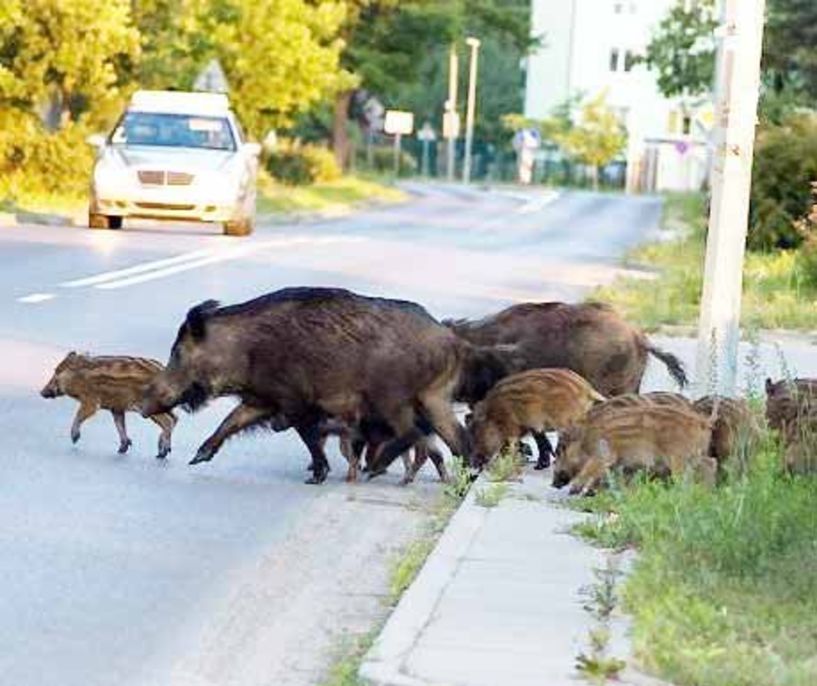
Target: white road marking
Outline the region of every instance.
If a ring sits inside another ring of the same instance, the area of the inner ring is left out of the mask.
[[[173,257],[147,262],[130,267],[103,273],[89,277],[74,280],[61,283],[60,287],[72,288],[90,286],[109,281],[113,281],[121,278],[154,270],[185,262],[202,258],[213,254],[213,250],[198,250]]]
[[[92,285],[96,288],[106,290],[123,288],[209,265],[236,259],[264,250],[274,248],[290,247],[296,245],[313,245],[360,242],[365,239],[355,236],[300,237],[279,238],[256,243],[222,252],[218,254],[209,254],[203,258],[190,261],[190,254],[187,255],[186,260],[157,269],[157,263],[151,263],[150,269],[134,267],[130,274],[124,274],[125,278],[113,280],[107,278],[103,280],[93,277],[84,280],[88,285]]]
[[[35,293],[25,296],[21,297],[17,299],[18,302],[32,304],[43,302],[53,299],[56,297],[54,294],[48,293]]]
[[[554,191],[535,198],[527,202],[516,210],[516,213],[521,214],[532,214],[540,211],[560,197],[560,192]]]

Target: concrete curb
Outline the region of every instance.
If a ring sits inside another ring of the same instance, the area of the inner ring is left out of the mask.
[[[374,686],[429,686],[428,682],[411,676],[402,671],[404,659],[412,648],[421,632],[433,616],[436,607],[446,587],[452,579],[460,562],[469,550],[475,536],[484,523],[488,510],[475,504],[474,500],[477,489],[487,481],[482,474],[472,486],[464,500],[452,518],[414,582],[404,594],[372,647],[366,655],[359,671],[359,676]]]

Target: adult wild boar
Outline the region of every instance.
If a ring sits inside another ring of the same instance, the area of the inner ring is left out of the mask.
[[[813,409],[817,409],[817,379],[799,378],[789,380],[785,379],[774,382],[767,377],[765,384],[766,398],[766,417],[768,425],[773,429],[779,430],[784,434],[790,430],[788,425],[798,422],[798,418],[802,415],[810,415]]]
[[[139,411],[144,392],[149,384],[164,368],[158,361],[144,358],[123,356],[94,356],[70,352],[56,367],[52,377],[41,392],[42,397],[50,399],[65,396],[76,399],[80,404],[71,428],[71,440],[75,443],[79,440],[81,425],[101,408],[111,412],[120,440],[118,452],[122,454],[127,452],[132,443],[127,434],[125,420],[126,411]],[[177,420],[172,412],[154,414],[151,418],[161,429],[157,458],[165,458],[171,450],[171,435]]]
[[[642,332],[628,324],[609,306],[597,303],[570,304],[559,302],[516,304],[492,316],[473,322],[464,320],[444,322],[458,335],[473,344],[481,346],[513,345],[516,349],[514,371],[536,368],[567,368],[581,375],[600,393],[608,397],[638,392],[646,367],[648,355],[652,354],[664,363],[675,381],[682,387],[687,383],[684,368],[678,358],[653,346]]]
[[[452,410],[451,396],[460,379],[470,347],[415,303],[362,296],[345,290],[324,288],[287,288],[235,306],[222,307],[210,300],[191,309],[179,330],[167,367],[148,389],[142,411],[148,416],[182,404],[193,410],[215,396],[237,396],[242,401],[203,444],[190,464],[210,460],[227,438],[244,429],[282,418],[298,431],[313,457],[313,476],[307,483],[321,483],[330,469],[321,446],[320,423],[330,416],[355,427],[366,417],[374,417],[386,424],[394,435],[380,451],[380,459],[386,465],[433,429],[455,454],[465,454],[465,436]]]

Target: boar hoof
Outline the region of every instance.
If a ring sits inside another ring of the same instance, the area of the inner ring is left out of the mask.
[[[206,450],[199,450],[193,459],[189,463],[189,465],[193,465],[212,460],[213,454]]]
[[[540,456],[537,461],[534,467],[535,470],[543,470],[549,468],[551,463],[550,455],[546,455],[544,456]]]
[[[79,430],[72,430],[70,436],[72,443],[76,444],[79,440],[80,438],[80,434]]]
[[[132,445],[132,440],[128,439],[124,441],[121,441],[118,450],[118,454],[125,454]]]
[[[313,475],[305,481],[305,484],[312,485],[317,485],[322,483],[327,479],[328,470],[320,469],[316,469],[313,473]]]
[[[376,469],[371,467],[367,475],[367,481],[370,481],[375,478],[382,475],[387,473],[387,469],[381,468]]]

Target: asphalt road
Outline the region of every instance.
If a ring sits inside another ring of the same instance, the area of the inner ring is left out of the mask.
[[[196,415],[182,417],[168,462],[155,461],[155,428],[133,414],[127,419],[134,446],[127,456],[116,455],[117,437],[109,416],[99,415],[86,424],[76,447],[67,438],[76,403],[66,399],[44,401],[36,393],[68,350],[145,355],[164,360],[186,309],[208,297],[231,303],[288,285],[336,285],[368,293],[418,300],[439,316],[482,316],[519,300],[574,299],[591,286],[614,277],[616,257],[656,229],[661,204],[656,199],[572,193],[561,196],[411,184],[412,202],[337,219],[263,224],[251,239],[225,238],[209,227],[141,225],[114,232],[38,226],[0,227],[0,577],[0,683],[18,686],[253,685],[299,686],[318,683],[343,635],[368,629],[383,613],[388,559],[424,522],[440,488],[429,468],[411,488],[398,488],[399,468],[374,484],[344,485],[342,460],[334,453],[329,481],[319,488],[303,485],[306,451],[290,434],[254,435],[233,441],[209,464],[189,468],[186,462],[231,404],[222,400]]]

